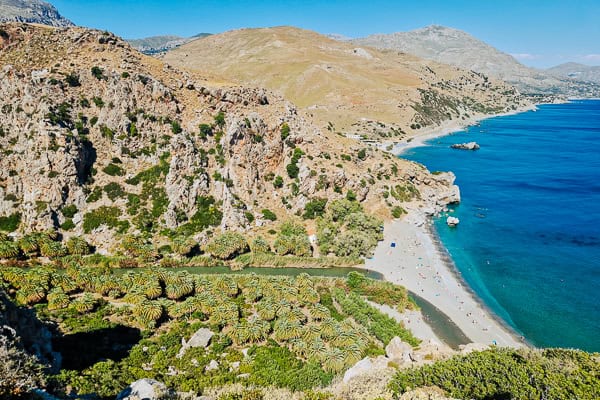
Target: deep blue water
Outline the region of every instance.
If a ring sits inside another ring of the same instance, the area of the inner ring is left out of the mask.
[[[436,221],[437,232],[464,278],[489,307],[537,347],[573,347],[591,351],[600,351],[600,101],[577,101],[569,104],[540,106],[538,111],[489,119],[465,131],[431,141],[428,146],[409,150],[402,156],[423,163],[431,170],[454,171],[461,191],[462,201],[451,214],[460,218],[460,225],[454,229],[446,227],[444,216]],[[450,144],[477,141],[482,147],[477,151],[452,150]]]

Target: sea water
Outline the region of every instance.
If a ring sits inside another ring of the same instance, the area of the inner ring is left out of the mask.
[[[542,347],[571,347],[600,352],[600,101],[590,100],[557,105],[541,105],[538,111],[488,119],[464,131],[430,141],[427,146],[408,150],[401,156],[422,163],[432,171],[454,171],[463,201],[450,212],[435,221],[437,232],[462,276],[480,298],[498,315],[533,344]],[[472,151],[450,149],[451,144],[475,141],[481,145],[480,150]],[[446,215],[452,215],[460,218],[460,224],[454,229],[445,224]]]

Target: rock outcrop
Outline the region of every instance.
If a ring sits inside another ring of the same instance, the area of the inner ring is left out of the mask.
[[[182,338],[182,347],[177,355],[178,359],[184,356],[186,351],[191,348],[199,348],[197,347],[206,348],[209,344],[214,334],[212,331],[206,328],[201,328],[194,333],[188,341]]]
[[[206,239],[207,223],[223,230],[247,231],[271,222],[260,220],[261,210],[268,209],[280,217],[303,212],[304,205],[313,198],[341,199],[351,190],[367,211],[387,219],[395,206],[441,210],[447,203],[459,200],[452,174],[431,175],[424,167],[313,126],[304,113],[278,95],[261,88],[247,88],[221,82],[213,83],[203,74],[182,71],[135,51],[123,40],[109,33],[81,28],[52,28],[13,23],[0,26],[4,33],[0,38],[0,152],[0,217],[14,217],[18,222],[17,234],[50,229],[58,231],[65,240],[73,236],[85,237],[101,254],[113,253],[121,235],[145,233],[160,244],[159,233],[167,230],[194,238],[198,243]],[[297,178],[289,176],[287,167],[294,162],[298,169]],[[274,187],[273,178],[283,177],[283,187]],[[281,132],[285,123],[290,128],[284,137]]]
[[[165,398],[170,393],[165,384],[153,379],[144,378],[132,383],[117,396],[117,400],[159,400]]]
[[[469,142],[467,143],[454,144],[450,146],[450,147],[454,149],[467,150],[472,150],[470,151],[478,150],[480,149],[480,145],[478,143],[474,142]]]
[[[57,9],[47,2],[38,0],[0,0],[0,22],[20,22],[35,23],[52,26],[59,27],[74,26],[72,22],[60,15]]]
[[[446,218],[446,224],[450,227],[456,227],[460,222],[459,218],[450,216]]]

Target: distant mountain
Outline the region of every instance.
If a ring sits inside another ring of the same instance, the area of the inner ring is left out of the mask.
[[[460,124],[477,115],[502,113],[529,105],[513,88],[500,81],[479,74],[409,55],[363,48],[347,42],[333,40],[317,33],[292,27],[276,27],[260,29],[244,29],[228,32],[192,42],[166,53],[164,60],[172,65],[210,73],[247,85],[265,87],[279,92],[310,114],[319,125],[330,130],[377,140],[398,140],[423,128],[448,123]]]
[[[559,65],[546,70],[547,73],[558,78],[568,78],[583,81],[595,82],[600,84],[600,66],[590,66],[577,63],[571,62]]]
[[[520,63],[512,56],[502,52],[467,33],[456,29],[435,25],[413,31],[372,35],[367,37],[353,40],[354,44],[378,48],[395,50],[482,73],[505,81],[517,87],[521,92],[531,94],[562,94],[570,96],[590,96],[600,94],[600,86],[585,84],[573,79],[551,75],[544,71],[528,67]]]
[[[157,36],[150,37],[139,39],[131,39],[127,40],[132,47],[145,54],[152,55],[160,54],[180,46],[194,40],[211,35],[208,33],[201,33],[188,38],[173,35]]]
[[[36,23],[58,27],[75,26],[72,22],[60,15],[57,9],[49,3],[38,0],[0,0],[0,22],[19,22]]]

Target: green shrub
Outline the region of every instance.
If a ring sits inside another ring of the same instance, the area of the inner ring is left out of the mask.
[[[316,387],[325,386],[331,382],[333,374],[325,372],[318,363],[305,363],[297,359],[292,352],[285,348],[273,344],[268,346],[251,348],[249,353],[253,361],[249,366],[244,368],[242,372],[250,373],[249,383],[263,387],[274,386],[288,388],[295,391],[307,390]]]
[[[178,121],[173,121],[171,124],[171,130],[173,134],[178,134],[182,132],[183,130],[181,127],[181,126]]]
[[[323,216],[328,200],[324,198],[315,198],[310,201],[305,205],[303,217],[305,219],[313,219],[319,216]]]
[[[222,129],[224,127],[225,123],[225,115],[223,112],[219,112],[214,118],[214,121],[217,126]]]
[[[98,187],[95,187],[93,191],[88,196],[86,199],[86,202],[89,203],[93,203],[99,200],[102,196],[102,188]]]
[[[126,173],[125,172],[121,167],[112,163],[110,163],[105,167],[103,168],[103,172],[111,176],[122,176]]]
[[[284,141],[289,137],[290,133],[290,128],[288,124],[286,123],[285,122],[282,126],[280,131],[281,135],[281,140]]]
[[[120,209],[116,207],[101,206],[97,209],[89,212],[84,215],[83,222],[83,228],[85,233],[87,234],[104,224],[111,228],[115,228],[120,232],[125,232],[129,227],[129,223],[126,221],[120,221],[119,218],[122,214]]]
[[[65,216],[67,218],[73,218],[78,211],[76,205],[72,204],[71,205],[63,207],[61,211],[64,217]]]
[[[284,183],[283,180],[284,179],[280,176],[276,176],[273,182],[273,186],[276,188],[282,188]]]
[[[296,163],[291,163],[286,166],[286,170],[289,177],[293,179],[297,178],[299,173],[299,168]]]
[[[95,66],[91,68],[92,77],[93,75],[96,79],[100,80],[104,79],[103,71],[100,67],[96,66]]]
[[[207,124],[200,124],[199,127],[200,136],[202,139],[206,139],[208,136],[212,136],[213,135],[213,131],[211,126]]]
[[[366,149],[362,148],[364,149],[359,150],[357,154],[357,157],[361,160],[365,160],[366,158]]]
[[[472,353],[417,368],[403,370],[396,375],[390,385],[397,395],[410,389],[425,386],[437,386],[444,390],[450,397],[477,400],[502,399],[597,399],[600,395],[600,363],[595,355],[576,350],[552,349],[539,350],[521,349],[517,350],[505,348]]]
[[[81,86],[80,79],[79,81],[79,76],[75,73],[73,72],[65,76],[65,82],[71,87],[76,87]]]
[[[69,231],[75,228],[75,225],[72,219],[70,218],[68,218],[60,225],[61,229],[66,230],[64,231]]]
[[[11,232],[15,231],[17,229],[21,222],[21,214],[17,212],[12,214],[8,216],[0,216],[0,231]]]
[[[395,218],[399,218],[404,214],[407,212],[400,206],[395,206],[392,210],[392,216]]]
[[[223,215],[212,196],[207,197],[199,196],[196,201],[197,212],[192,216],[188,222],[177,229],[178,233],[184,236],[190,236],[211,226],[218,226],[221,222]]]
[[[112,182],[104,186],[103,190],[107,195],[107,196],[110,200],[114,202],[116,199],[124,197],[125,193],[122,187],[122,186],[115,182]]]
[[[277,218],[276,214],[271,211],[267,209],[263,209],[262,211],[263,217],[264,219],[272,221],[276,221],[277,219]]]

